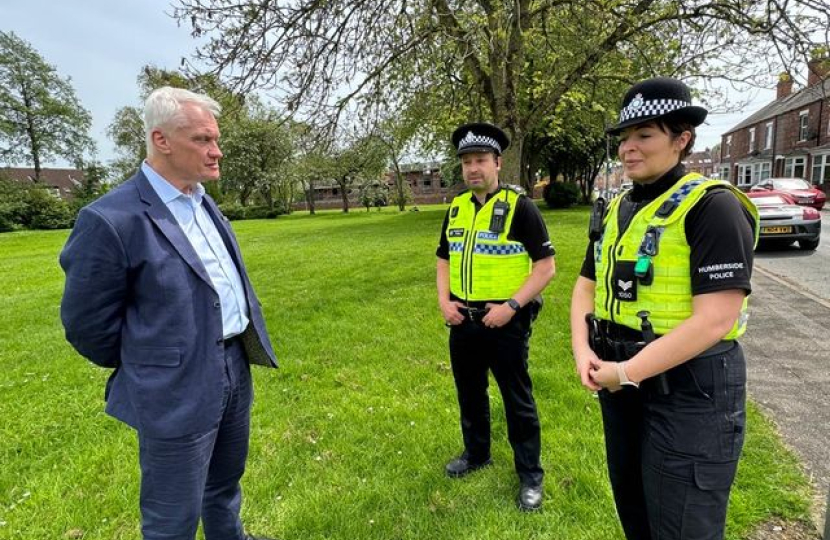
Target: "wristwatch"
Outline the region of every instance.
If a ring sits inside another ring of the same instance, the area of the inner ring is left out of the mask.
[[[521,307],[521,306],[518,301],[512,298],[506,301],[506,304],[510,306],[514,311],[518,311]]]

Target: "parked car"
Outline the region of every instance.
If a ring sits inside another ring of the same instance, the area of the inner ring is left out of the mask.
[[[796,204],[807,206],[820,210],[824,207],[826,200],[826,196],[824,192],[809,183],[805,180],[800,178],[770,178],[761,181],[753,186],[750,191],[766,191],[773,190],[786,193],[792,196]]]
[[[751,191],[748,195],[758,209],[760,218],[760,243],[768,244],[775,242],[790,244],[796,240],[801,250],[814,250],[819,246],[821,229],[821,212],[811,207],[796,204],[792,196],[786,193],[773,190]]]

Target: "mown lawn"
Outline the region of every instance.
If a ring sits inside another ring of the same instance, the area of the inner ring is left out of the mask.
[[[461,450],[454,390],[446,346],[447,333],[437,308],[434,289],[434,253],[444,208],[423,206],[421,212],[351,212],[234,223],[249,270],[260,297],[282,369],[255,369],[256,390],[251,451],[244,487],[243,517],[251,532],[289,539],[427,540],[621,539],[606,475],[598,401],[579,386],[571,362],[568,321],[569,295],[584,252],[587,210],[544,211],[557,251],[557,278],[545,295],[547,303],[532,337],[531,365],[543,426],[543,463],[547,470],[545,510],[523,515],[513,506],[517,487],[498,391],[492,393],[495,466],[462,480],[450,480],[443,475],[443,464]],[[68,231],[0,234],[0,539],[139,539],[137,443],[133,431],[102,413],[106,372],[85,362],[64,341],[58,313],[63,277],[56,260]],[[729,511],[729,539],[744,538],[754,525],[773,516],[807,519],[809,488],[792,455],[784,450],[769,424],[752,407],[745,453]]]

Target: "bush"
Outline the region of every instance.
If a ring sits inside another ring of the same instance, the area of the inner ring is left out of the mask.
[[[579,198],[580,194],[578,186],[572,183],[556,182],[551,182],[543,189],[543,196],[545,201],[549,208],[567,208],[576,204]]]
[[[250,219],[273,219],[285,213],[285,209],[279,206],[272,208],[266,205],[248,206],[242,206],[237,203],[224,203],[218,206],[223,213],[230,221]]]
[[[0,232],[4,232],[14,230],[21,227],[23,223],[23,217],[26,213],[27,204],[26,203],[27,189],[12,181],[0,177]]]
[[[227,219],[232,221],[245,219],[245,207],[243,207],[237,203],[224,203],[219,205],[220,210]]]
[[[75,214],[70,205],[43,189],[33,188],[28,190],[26,202],[27,206],[25,215],[23,217],[23,225],[31,229],[58,229],[69,228],[74,224]]]
[[[5,232],[14,230],[21,226],[21,217],[25,209],[25,204],[19,201],[4,201],[0,203],[0,232]]]
[[[48,190],[37,186],[25,186],[9,180],[0,179],[0,232],[10,231],[21,228],[36,229],[53,229],[68,228],[72,226],[75,216],[75,211],[70,205],[55,196]]]

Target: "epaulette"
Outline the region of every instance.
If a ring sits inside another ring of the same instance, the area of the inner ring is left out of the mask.
[[[526,195],[526,192],[524,188],[518,185],[512,184],[504,184],[503,187],[512,191],[518,194],[519,195]]]

